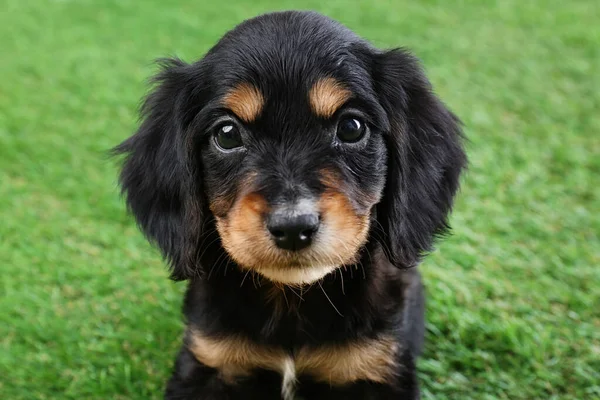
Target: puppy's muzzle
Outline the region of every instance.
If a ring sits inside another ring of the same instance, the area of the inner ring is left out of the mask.
[[[319,228],[320,222],[320,216],[316,209],[315,205],[309,202],[302,202],[302,204],[291,206],[281,206],[276,208],[267,216],[266,225],[271,235],[272,241],[281,249],[291,251],[298,251],[310,246]]]

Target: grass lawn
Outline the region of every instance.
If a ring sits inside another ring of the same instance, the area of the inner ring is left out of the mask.
[[[427,349],[419,365],[425,399],[600,399],[600,9],[596,0],[414,1],[373,0],[351,3],[346,0],[283,1],[267,0],[191,1],[75,0],[0,0],[0,287],[0,397],[4,399],[159,399],[181,339],[182,325],[179,308],[184,285],[170,282],[157,252],[149,247],[124,209],[116,187],[116,165],[103,153],[129,135],[136,127],[136,109],[153,69],[152,59],[173,54],[190,61],[199,57],[226,31],[241,20],[269,10],[288,8],[314,8],[338,19],[379,46],[408,46],[422,59],[439,94],[466,123],[470,163],[453,217],[454,232],[422,266],[429,292]]]

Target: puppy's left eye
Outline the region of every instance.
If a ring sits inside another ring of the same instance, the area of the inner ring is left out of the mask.
[[[218,147],[224,150],[229,150],[241,147],[243,144],[242,138],[238,127],[233,124],[224,124],[219,127],[215,132],[215,141]]]
[[[354,143],[359,141],[364,136],[366,131],[366,127],[364,123],[359,119],[355,117],[347,117],[340,120],[337,127],[337,131],[336,136],[343,142],[350,143]]]

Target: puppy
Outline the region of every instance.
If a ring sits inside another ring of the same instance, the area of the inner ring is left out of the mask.
[[[423,254],[431,249],[434,238],[448,230],[447,218],[465,161],[459,121],[436,97],[417,60],[404,50],[380,51],[339,23],[316,13],[291,11],[266,14],[244,22],[228,33],[199,61],[189,64],[176,59],[165,60],[142,110],[143,121],[138,131],[114,150],[125,155],[120,181],[128,206],[146,236],[159,247],[170,266],[173,279],[189,281],[183,309],[187,323],[184,341],[164,395],[169,399],[419,399],[415,360],[421,350],[424,332],[424,300],[420,276],[416,269]]]

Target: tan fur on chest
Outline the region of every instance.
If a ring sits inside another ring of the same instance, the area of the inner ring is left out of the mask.
[[[400,347],[392,337],[382,337],[375,339],[367,339],[341,344],[299,348],[293,353],[288,353],[282,349],[265,346],[239,336],[230,336],[217,338],[206,336],[196,330],[190,330],[189,335],[189,347],[197,359],[206,365],[219,370],[225,379],[229,380],[250,374],[254,369],[265,369],[275,371],[284,375],[289,369],[289,362],[293,363],[296,375],[307,375],[317,381],[335,385],[341,385],[361,380],[365,380],[382,383],[392,378],[397,368],[396,357]]]

